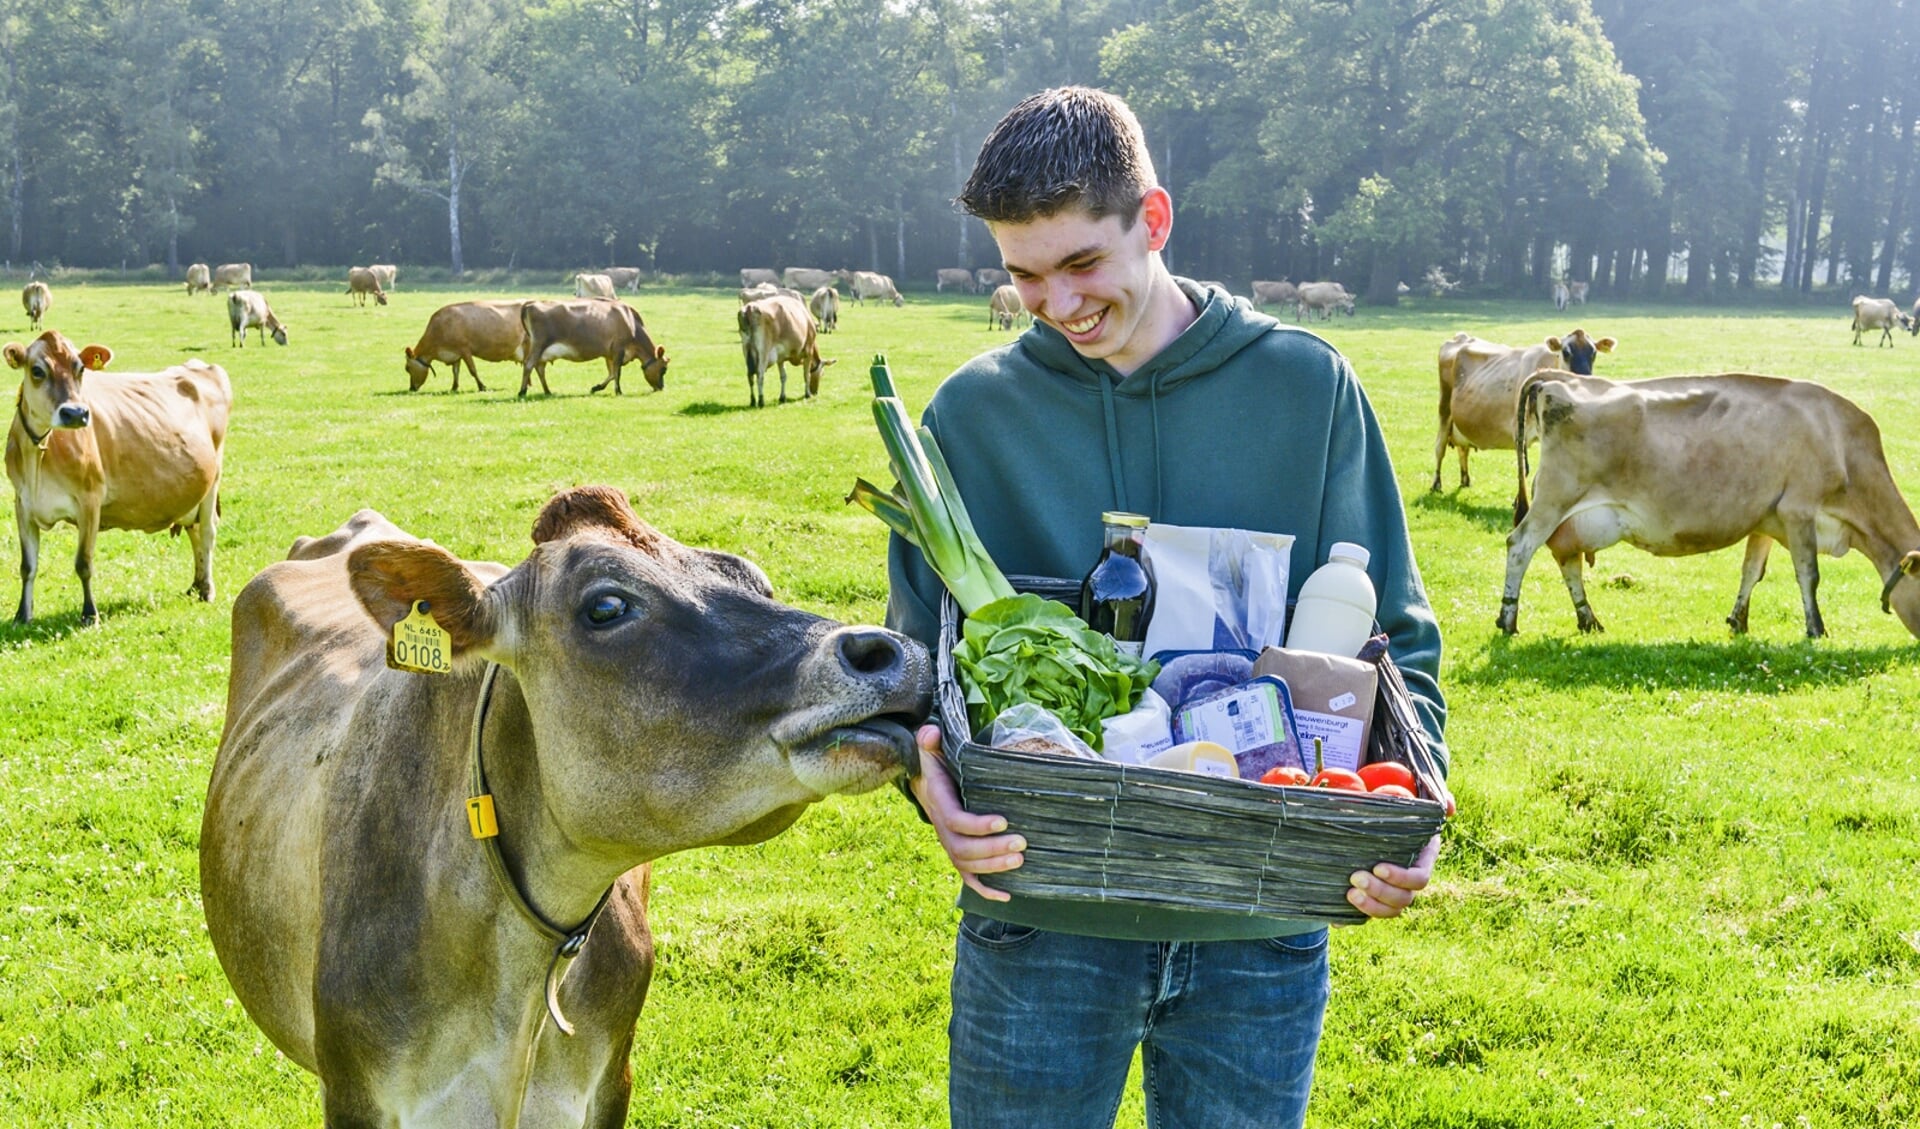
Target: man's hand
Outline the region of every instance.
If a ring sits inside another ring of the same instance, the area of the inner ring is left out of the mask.
[[[1384,863],[1377,864],[1371,871],[1357,871],[1349,877],[1352,888],[1346,893],[1347,901],[1372,919],[1397,917],[1429,883],[1441,840],[1437,834],[1427,844],[1411,869]]]
[[[984,898],[995,901],[1010,901],[1010,894],[988,888],[975,876],[1015,869],[1022,864],[1026,841],[1019,834],[1006,834],[1006,820],[998,815],[978,815],[964,810],[941,753],[941,729],[936,725],[925,725],[916,734],[922,770],[909,784],[938,835],[939,841],[966,885]]]

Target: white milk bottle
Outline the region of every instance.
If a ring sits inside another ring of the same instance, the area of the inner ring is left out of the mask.
[[[1314,571],[1303,583],[1285,642],[1287,648],[1355,658],[1370,635],[1376,610],[1376,595],[1366,568],[1371,556],[1365,547],[1349,542],[1336,542],[1330,548],[1328,562]]]

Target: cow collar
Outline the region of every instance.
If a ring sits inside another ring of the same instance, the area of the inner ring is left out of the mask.
[[[525,895],[507,867],[499,835],[497,829],[483,837],[477,834],[496,882],[520,914],[544,936],[556,943],[546,976],[544,994],[548,1013],[563,1035],[574,1036],[575,1029],[562,1013],[558,997],[559,987],[567,969],[582,947],[595,922],[613,893],[611,885],[584,920],[570,928],[557,925],[542,914]],[[498,664],[489,662],[486,668],[473,722],[469,747],[470,805],[482,798],[491,810],[491,796],[486,785],[482,749],[482,734],[491,696],[500,668]]]
[[[16,403],[16,412],[19,424],[31,443],[42,452],[46,451],[52,432],[52,428],[38,437],[35,437],[24,411],[24,388]]]

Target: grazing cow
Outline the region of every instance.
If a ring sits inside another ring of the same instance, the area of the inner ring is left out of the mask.
[[[1892,331],[1896,325],[1912,330],[1914,324],[1892,299],[1857,296],[1852,300],[1854,337],[1852,342],[1856,347],[1862,344],[1863,331],[1878,329],[1882,330],[1882,338],[1879,344],[1888,347],[1893,345]]]
[[[764,406],[764,377],[769,368],[778,367],[780,382],[780,403],[787,402],[785,365],[792,362],[805,370],[805,399],[817,395],[821,370],[833,361],[822,361],[819,355],[813,322],[800,302],[784,296],[774,296],[745,304],[738,310],[737,317],[752,407]]]
[[[23,307],[29,318],[31,330],[39,331],[43,318],[52,305],[52,294],[46,282],[35,280],[28,283],[23,287],[22,296]]]
[[[978,290],[989,292],[998,286],[1011,284],[1011,275],[1003,269],[993,268],[980,268],[975,273],[975,280]]]
[[[276,343],[283,346],[287,344],[286,327],[272,311],[264,295],[251,289],[235,290],[228,295],[229,318],[232,334],[230,344],[244,348],[246,329],[258,327],[263,347],[269,334]]]
[[[1920,576],[1920,527],[1889,473],[1877,426],[1864,410],[1816,383],[1745,374],[1673,377],[1622,383],[1549,371],[1528,378],[1516,410],[1516,445],[1523,484],[1529,431],[1539,433],[1540,453],[1532,506],[1521,493],[1508,543],[1507,570],[1498,626],[1509,635],[1517,630],[1519,590],[1528,563],[1544,543],[1559,564],[1582,631],[1602,630],[1583,591],[1582,560],[1622,540],[1664,557],[1707,552],[1747,540],[1739,591],[1726,623],[1738,634],[1747,631],[1749,598],[1775,540],[1788,545],[1801,591],[1807,636],[1820,638],[1825,630],[1816,599],[1819,553],[1839,557],[1858,549],[1873,562],[1883,582],[1882,608],[1895,610],[1909,631],[1920,637],[1920,583],[1901,584],[1901,577]]]
[[[782,284],[787,288],[809,293],[823,286],[833,286],[837,280],[837,275],[832,271],[811,268],[789,267],[782,274]]]
[[[739,298],[742,305],[765,297],[784,296],[803,302],[807,299],[800,291],[773,283],[761,283],[739,290]]]
[[[231,400],[229,379],[222,368],[193,359],[158,373],[102,373],[113,354],[103,346],[89,345],[77,351],[58,331],[47,331],[26,346],[8,343],[3,352],[10,367],[26,370],[6,444],[5,463],[13,487],[21,556],[21,595],[15,619],[24,624],[32,620],[41,532],[63,521],[75,526],[80,537],[74,567],[83,589],[81,621],[90,625],[98,619],[92,584],[95,547],[101,529],[187,532],[194,556],[193,592],[206,601],[214,595],[212,564],[219,515],[218,492]]]
[[[1565,310],[1570,302],[1570,290],[1564,281],[1554,281],[1552,288],[1552,297],[1556,310]]]
[[[1449,446],[1459,449],[1460,488],[1470,487],[1469,456],[1472,449],[1512,449],[1514,414],[1521,382],[1536,371],[1564,368],[1580,375],[1591,375],[1597,352],[1612,352],[1616,343],[1612,338],[1591,339],[1578,327],[1562,338],[1549,336],[1542,344],[1518,348],[1495,344],[1461,332],[1439,347],[1439,428],[1436,440],[1436,469],[1430,490],[1440,491],[1442,466]]]
[[[780,276],[778,272],[768,268],[743,268],[740,272],[741,286],[745,288],[764,283],[776,285],[780,284]]]
[[[327,537],[297,539],[288,557],[255,575],[234,602],[227,714],[205,801],[198,855],[207,932],[236,999],[286,1058],[318,1076],[325,1125],[621,1126],[627,1122],[634,1031],[654,962],[646,913],[651,860],[687,848],[766,841],[827,795],[873,790],[918,761],[908,727],[929,709],[931,667],[920,645],[881,628],[843,626],[777,602],[762,570],[734,554],[683,546],[640,520],[617,489],[583,486],[549,500],[534,524],[532,553],[517,567],[465,561],[364,509]],[[391,634],[413,607],[448,632],[453,672],[428,675],[387,668]]]
[[[223,289],[233,290],[251,288],[253,284],[252,269],[251,264],[242,263],[238,264],[223,264],[214,268],[211,280],[211,291],[216,293]]]
[[[1572,304],[1586,305],[1590,283],[1582,281],[1568,282],[1569,299]]]
[[[384,292],[392,292],[396,289],[397,271],[397,266],[393,264],[372,264],[367,269],[371,271]]]
[[[1009,284],[997,287],[990,298],[989,311],[989,325],[1004,330],[1012,329],[1016,318],[1025,315],[1029,323],[1033,320],[1021,301],[1017,288]]]
[[[1461,283],[1448,278],[1443,268],[1434,264],[1428,268],[1423,279],[1423,286],[1431,297],[1439,298],[1456,289]]]
[[[210,268],[205,263],[195,263],[188,267],[186,273],[186,294],[191,296],[201,291],[211,292],[212,288]]]
[[[838,291],[831,285],[823,285],[813,292],[808,301],[809,311],[819,323],[821,332],[835,332],[837,328],[837,317],[839,306]]]
[[[655,391],[663,389],[669,361],[664,348],[656,347],[637,312],[623,302],[588,299],[569,301],[532,301],[522,304],[520,315],[527,337],[520,397],[527,394],[532,376],[537,370],[544,394],[551,394],[544,375],[545,363],[554,360],[585,361],[598,358],[605,361],[608,377],[590,390],[595,393],[612,383],[617,396],[622,394],[621,377],[625,363],[640,360],[644,378]]]
[[[486,391],[473,360],[523,362],[527,354],[527,335],[520,316],[521,300],[493,300],[455,303],[441,307],[430,318],[417,345],[405,350],[410,390],[418,390],[430,376],[434,361],[445,363],[451,368],[453,381],[451,391],[458,391],[460,367],[463,361],[478,390]]]
[[[617,296],[611,277],[603,273],[580,273],[575,275],[575,297],[612,300]]]
[[[965,268],[938,268],[936,272],[936,292],[943,292],[946,285],[954,285],[970,293],[977,293],[977,287],[973,273]]]
[[[1269,304],[1282,305],[1297,305],[1299,298],[1298,288],[1288,280],[1254,280],[1251,285],[1253,303],[1256,309]]]
[[[623,287],[632,292],[637,292],[641,272],[639,268],[625,267],[610,267],[603,271],[616,287]]]
[[[386,294],[378,277],[371,268],[354,267],[349,270],[347,293],[356,304],[364,307],[367,295],[371,294],[378,305],[388,305]]]
[[[1323,320],[1331,318],[1333,311],[1339,310],[1351,316],[1355,308],[1355,298],[1339,282],[1308,282],[1298,286],[1298,299],[1303,316],[1310,320],[1313,313],[1318,312]]]
[[[903,304],[903,299],[891,279],[878,273],[862,271],[847,271],[841,276],[849,282],[851,295],[857,303],[869,298],[889,299],[897,308]]]
[[[1920,298],[1916,298],[1907,325],[1911,336],[1920,336]]]

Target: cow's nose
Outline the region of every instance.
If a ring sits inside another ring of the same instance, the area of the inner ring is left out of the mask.
[[[83,404],[69,403],[61,405],[56,414],[55,425],[61,428],[79,428],[86,427],[90,420],[90,410]]]
[[[849,628],[840,632],[837,644],[840,659],[849,672],[857,676],[871,676],[882,675],[897,671],[906,664],[906,654],[899,638],[891,632],[868,628]]]

